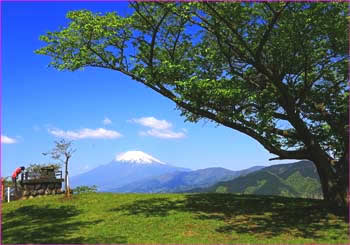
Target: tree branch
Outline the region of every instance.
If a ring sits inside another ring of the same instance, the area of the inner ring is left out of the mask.
[[[150,46],[150,50],[149,63],[151,67],[152,71],[153,69],[153,64],[154,48],[155,43],[157,32],[158,34],[159,28],[166,17],[168,15],[169,11],[168,9],[167,11],[162,17],[154,29],[152,36],[152,38]]]
[[[175,61],[175,52],[177,44],[181,34],[181,30],[177,33],[173,46],[171,54],[172,52],[172,60]]]
[[[274,16],[273,18],[269,24],[267,29],[265,31],[262,38],[259,43],[259,45],[256,52],[255,58],[257,63],[261,62],[260,61],[262,51],[264,46],[268,40],[269,37],[274,25],[276,24],[280,16],[284,9],[288,6],[289,2],[287,2],[282,8],[281,10],[276,13],[274,10],[273,14],[274,12]]]
[[[274,117],[280,119],[288,121],[289,119],[287,115],[285,114],[274,112],[273,115]]]
[[[226,24],[226,25],[236,36],[240,42],[248,52],[249,52],[252,57],[254,57],[254,55],[252,51],[244,40],[243,38],[232,25],[231,23],[227,21],[227,19],[220,15],[216,10],[216,9],[211,6],[212,3],[204,2],[205,5],[219,18],[222,22]]]
[[[130,2],[130,4],[135,10],[140,17],[154,30],[154,27],[152,23],[150,22],[149,21],[141,12],[140,10],[139,3],[137,2]]]
[[[219,117],[213,113],[199,108],[196,108],[188,104],[177,99],[175,95],[170,91],[164,88],[162,85],[158,84],[160,93],[173,101],[179,106],[195,114],[205,117],[223,125],[241,132],[253,138],[263,145],[263,147],[269,151],[269,152],[284,158],[293,159],[304,159],[308,158],[308,152],[304,149],[296,151],[286,151],[278,148],[269,143],[265,138],[261,136],[253,130],[242,125],[237,123],[235,123]]]

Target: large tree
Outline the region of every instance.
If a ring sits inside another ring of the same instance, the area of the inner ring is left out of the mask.
[[[308,159],[314,162],[320,178],[325,199],[344,206],[347,202],[348,182],[348,138],[349,134],[348,115],[349,87],[347,83],[348,60],[347,3],[224,3],[200,2],[194,3],[130,3],[134,14],[123,17],[114,12],[104,14],[94,13],[85,10],[69,12],[66,17],[71,20],[69,25],[56,32],[49,32],[39,38],[48,44],[35,52],[53,57],[50,65],[60,70],[75,70],[86,67],[99,67],[121,72],[175,102],[188,121],[196,122],[201,119],[207,119],[241,132],[253,138],[278,159]]]

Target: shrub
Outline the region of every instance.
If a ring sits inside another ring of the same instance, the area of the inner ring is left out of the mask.
[[[73,189],[73,193],[79,194],[84,193],[93,193],[97,192],[97,186],[95,185],[91,186],[77,186],[77,187]]]

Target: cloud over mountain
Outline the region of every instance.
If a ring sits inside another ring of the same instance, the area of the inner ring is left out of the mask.
[[[130,120],[133,122],[149,128],[151,128],[149,130],[140,132],[140,135],[145,136],[149,136],[166,139],[170,139],[183,138],[186,136],[184,132],[174,132],[172,129],[172,124],[169,122],[165,120],[159,120],[153,117],[143,117],[139,118]]]
[[[97,139],[113,139],[122,137],[122,136],[119,132],[102,128],[94,129],[85,128],[78,131],[66,131],[59,129],[50,129],[49,132],[50,133],[55,136],[69,139],[73,140],[90,138]]]

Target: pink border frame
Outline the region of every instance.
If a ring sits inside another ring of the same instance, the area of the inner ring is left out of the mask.
[[[37,0],[0,0],[0,135],[2,132],[2,2],[102,2],[100,3],[107,2],[129,2],[124,0],[100,0],[102,1],[94,0]],[[348,16],[350,16],[350,4],[349,0],[318,0],[305,0],[307,1],[299,0],[289,0],[284,2],[349,2],[348,9],[349,9]],[[266,0],[239,0],[235,1],[235,0],[231,1],[227,0],[208,0],[206,1],[227,2],[266,2]],[[0,242],[2,242],[2,202],[0,202]],[[2,159],[2,145],[0,142],[0,177],[2,177],[1,167]],[[350,78],[350,61],[348,64],[348,79]],[[348,22],[348,36],[350,32],[350,19]],[[281,0],[268,0],[268,2],[281,2]],[[179,2],[189,2],[192,0],[180,0]],[[348,198],[350,202],[350,189],[348,192]],[[349,39],[349,55],[350,53],[350,37]],[[156,1],[158,0],[149,0],[147,2]],[[349,238],[350,236],[350,224],[349,226]],[[350,86],[350,80],[348,80],[348,85]],[[350,219],[350,209],[349,211],[349,221]],[[139,1],[147,1],[147,0],[138,0]],[[311,244],[303,244],[306,245],[313,245]],[[349,100],[349,107],[350,105],[350,98]],[[349,115],[349,122],[350,120],[350,113]],[[348,185],[350,186],[350,179]],[[201,0],[197,1],[201,3]],[[172,1],[170,0],[164,0],[167,1]],[[349,142],[350,144],[350,137]],[[350,169],[349,174],[350,176]],[[55,245],[57,244],[52,244]],[[239,245],[241,244],[236,244]]]

